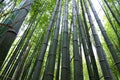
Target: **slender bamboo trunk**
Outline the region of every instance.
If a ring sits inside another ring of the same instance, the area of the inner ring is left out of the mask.
[[[109,49],[109,51],[110,51],[116,66],[117,66],[117,67],[120,73],[120,60],[115,49],[108,36],[105,30],[101,21],[98,16],[96,11],[91,1],[92,0],[88,0],[92,9],[93,13],[98,24],[104,38],[106,43],[107,43],[107,45]]]
[[[63,35],[63,39],[62,52],[62,64],[61,71],[62,69],[61,74],[61,80],[67,80],[65,79],[70,80],[70,68],[69,70],[70,66],[69,61],[70,63],[69,58],[69,50],[68,46],[69,48],[68,43],[69,45],[68,40],[68,0],[65,1],[64,11],[64,15],[63,19],[64,17],[63,24],[63,29],[64,27]],[[65,76],[66,76],[66,77],[65,78]]]
[[[53,41],[51,42],[52,46],[50,46],[50,51],[49,51],[47,63],[45,73],[43,77],[43,80],[49,80],[47,79],[52,80],[53,80],[54,76],[54,70],[55,64],[56,54],[58,43],[59,30],[60,26],[61,17],[62,9],[62,0],[60,0],[59,8],[57,21],[56,24],[56,29],[55,29]]]
[[[28,74],[27,72],[27,77],[25,79],[29,80],[32,79],[32,75],[34,71],[34,67],[35,69],[37,59],[33,60],[35,59],[33,59],[30,66],[28,70],[29,72]],[[37,54],[33,56],[33,58],[37,56],[38,56],[40,48],[43,46],[41,45],[44,39],[44,36],[42,36],[42,37],[39,44],[41,44],[36,46],[38,47],[36,51],[36,49],[34,49],[33,54],[35,53]]]
[[[84,21],[86,34],[87,36],[86,35],[87,41],[87,43],[90,56],[91,60],[91,63],[93,67],[94,77],[95,75],[95,80],[99,80],[99,75],[97,66],[94,54],[92,47],[91,40],[90,42],[90,37],[88,27],[85,15],[84,6],[83,8],[82,0],[80,1],[81,3],[81,5],[83,17]]]
[[[35,13],[35,15],[33,16],[33,19],[30,21],[30,23],[28,24],[28,27],[23,35],[21,41],[18,43],[17,47],[15,48],[15,50],[13,50],[11,53],[13,53],[13,55],[11,57],[7,65],[6,65],[6,68],[4,69],[5,71],[2,74],[4,75],[4,74],[6,74],[6,70],[8,70],[8,68],[11,69],[10,65],[13,65],[11,63],[15,61],[15,58],[17,57],[18,54],[17,54],[21,50],[21,47],[23,46],[23,43],[24,43],[25,38],[27,37],[28,32],[30,31],[31,28],[32,28],[32,26],[34,25],[36,17],[38,15],[38,13]],[[43,8],[43,6],[39,8],[42,9]],[[43,4],[44,6],[45,0]],[[42,11],[40,15],[43,13]],[[13,51],[15,51],[13,52]],[[1,67],[2,68],[2,66]],[[46,4],[47,5],[47,4]],[[46,7],[45,7],[46,8]],[[43,10],[44,11],[44,10]],[[7,69],[6,69],[7,68]]]
[[[105,53],[103,49],[100,41],[95,29],[95,27],[91,16],[90,13],[89,9],[86,3],[86,0],[84,0],[84,3],[85,7],[88,17],[90,24],[90,25],[94,39],[96,46],[98,56],[99,60],[102,70],[103,75],[105,80],[114,80],[113,75],[111,72],[111,70],[107,61]]]
[[[78,23],[80,31],[82,41],[84,52],[87,65],[89,76],[90,80],[94,80],[94,76],[93,71],[91,64],[91,62],[89,61],[91,61],[89,57],[90,57],[87,46],[86,42],[87,43],[86,39],[85,35],[86,37],[84,27],[82,23],[82,21],[80,15],[78,11],[79,11],[77,5],[76,4],[76,0],[75,3],[74,3],[77,15],[78,19]]]
[[[56,80],[59,80],[60,73],[60,69],[62,57],[61,58],[62,54],[62,50],[63,42],[63,38],[64,26],[64,14],[62,17],[62,23],[60,36],[59,47],[58,58],[58,62],[56,74]]]
[[[44,33],[41,34],[43,35],[40,34],[41,37],[39,37],[36,43],[36,45],[33,50],[33,52],[32,52],[28,62],[25,66],[24,70],[23,68],[23,73],[21,79],[25,80],[25,77],[28,76],[28,73],[30,69],[33,58],[37,55],[37,51],[40,44],[41,47],[41,42],[43,42]],[[28,80],[29,80],[29,79],[28,78]]]
[[[61,29],[60,37],[59,44],[59,48],[57,56],[58,55],[57,67],[56,74],[56,80],[59,80],[60,72],[60,65],[61,57],[62,45],[62,34],[63,30],[62,32],[63,29]]]
[[[119,25],[120,25],[120,21],[115,14],[109,5],[107,1],[108,0],[104,0],[105,3],[109,9],[115,19],[118,24]]]
[[[41,49],[41,51],[37,59],[35,69],[33,75],[33,80],[38,80],[39,78],[39,76],[41,69],[44,57],[46,50],[48,42],[50,35],[51,31],[54,21],[56,14],[57,9],[59,4],[59,0],[57,0],[56,3],[52,17],[49,25],[48,30],[45,36],[43,45]]]
[[[44,10],[43,10],[38,20],[37,21],[37,22],[34,26],[29,36],[28,37],[28,38],[24,46],[21,51],[17,60],[16,61],[15,65],[12,70],[10,75],[11,77],[14,71],[15,71],[16,67],[17,66],[19,62],[21,57],[26,49],[31,38],[33,33],[41,19],[42,16],[44,12]],[[46,8],[46,7],[45,6],[45,8]]]
[[[19,75],[21,74],[22,70],[23,67],[26,59],[30,50],[31,46],[28,46],[28,50],[27,48],[24,54],[23,54],[19,63],[17,66],[17,68],[13,76],[12,75],[12,80],[18,80],[20,76]]]
[[[31,54],[29,58],[28,56],[28,61],[25,65],[24,70],[23,68],[23,73],[21,75],[21,79],[25,80],[26,76],[27,77],[30,70],[31,64],[32,64],[32,60],[37,56],[37,52],[39,49],[40,46],[41,48],[41,43],[43,42],[44,32],[46,31],[41,32],[43,33],[39,32],[38,39],[37,38],[36,44],[34,48],[32,53]],[[46,28],[42,29],[45,30],[45,29]]]
[[[9,66],[11,63],[11,61],[13,61],[14,56],[16,55],[18,50],[21,50],[19,49],[20,47],[23,43],[25,39],[28,34],[28,33],[31,28],[31,27],[33,24],[36,18],[35,17],[37,16],[33,16],[33,18],[28,25],[28,27],[25,31],[23,35],[23,37],[22,35],[19,43],[18,41],[18,43],[13,49],[11,52],[13,54],[10,59],[7,65]],[[3,64],[1,67],[1,69],[4,65],[4,62]],[[5,62],[7,61],[3,61]],[[11,60],[11,59],[12,59],[13,60]],[[10,61],[10,64],[9,63]]]
[[[115,25],[112,23],[112,19],[111,19],[109,14],[106,10],[105,8],[104,10],[105,6],[102,6],[100,2],[98,1],[100,5],[106,16],[108,20],[111,25],[111,26],[115,33],[118,39],[119,45],[120,47],[120,37],[118,33],[117,29],[115,29]],[[103,9],[103,7],[104,7],[104,8]]]
[[[119,17],[120,17],[120,13],[118,9],[117,8],[117,7],[114,2],[115,1],[112,1],[112,5],[113,5]]]
[[[17,48],[15,50],[16,53],[12,53],[14,54],[10,57],[10,59],[5,67],[4,72],[3,70],[2,75],[7,75],[9,73],[6,71],[10,71],[9,68],[10,70],[13,64],[11,63],[14,62],[15,59],[18,54],[17,54],[16,50],[19,50],[19,48],[22,44],[27,34],[28,30],[27,28],[26,32],[17,46]],[[1,70],[3,66],[4,68],[4,64],[2,67],[1,65]],[[19,47],[18,48],[18,46],[19,46]]]
[[[29,4],[30,4],[30,6],[28,6],[24,9],[20,10],[19,12],[15,18],[13,22],[14,24],[16,21],[20,21],[19,22],[13,25],[10,26],[13,26],[13,29],[9,29],[4,35],[4,36],[1,41],[0,44],[0,53],[1,51],[0,58],[0,66],[1,66],[10,48],[14,40],[15,39],[18,32],[23,22],[29,11],[31,7],[31,4],[32,4],[34,0],[27,0],[23,6],[23,7]]]
[[[2,75],[8,75],[8,74],[11,70],[14,65],[14,64],[16,57],[20,54],[18,54],[21,49],[21,48],[23,45],[25,39],[28,34],[29,30],[33,27],[31,27],[34,22],[35,19],[36,19],[34,15],[33,21],[32,19],[33,22],[30,22],[27,29],[26,30],[22,37],[20,41],[15,49],[15,51],[14,49],[11,53],[13,54],[11,57],[4,70],[2,73]],[[1,68],[2,70],[2,65]],[[3,66],[4,66],[4,65],[3,64]]]
[[[70,75],[69,80],[71,80],[71,75],[72,77],[71,72],[71,66],[70,55],[71,51],[70,53],[70,45],[71,37],[71,33],[72,29],[71,31],[72,25],[72,19],[70,25],[68,32],[69,30],[68,35],[68,75],[69,77]],[[81,70],[81,72],[82,72],[82,71]]]
[[[81,65],[82,67],[82,64],[81,62],[83,61],[79,61],[82,59],[79,59],[83,57],[79,55],[82,53],[79,52],[78,41],[77,29],[76,20],[76,7],[75,0],[73,0],[73,5],[72,14],[73,18],[72,16],[73,21],[72,19],[73,23],[73,46],[74,60],[74,80],[83,80],[83,74],[80,74],[82,69]]]

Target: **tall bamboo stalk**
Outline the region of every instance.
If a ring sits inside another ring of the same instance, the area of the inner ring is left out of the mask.
[[[92,47],[92,44],[90,40],[90,36],[88,27],[85,15],[85,11],[82,3],[82,0],[80,1],[81,3],[81,5],[83,17],[85,26],[85,31],[87,36],[86,36],[88,48],[91,60],[91,65],[92,63],[94,75],[96,80],[99,80],[99,75],[96,62],[94,54]]]
[[[57,65],[56,76],[56,80],[59,80],[60,72],[60,67],[61,63],[60,65],[61,59],[62,47],[62,43],[63,39],[62,41],[63,37],[63,25],[62,23],[60,35],[59,45],[58,54],[57,53],[58,57]],[[62,21],[63,23],[63,20]]]
[[[79,52],[78,41],[77,29],[76,20],[77,13],[76,8],[76,4],[75,0],[73,0],[73,4],[72,13],[73,18],[72,16],[73,21],[72,19],[73,23],[73,47],[74,61],[74,80],[83,80],[83,74],[80,74],[82,70],[82,61],[81,60],[83,59],[79,59],[83,57],[79,55],[82,53]]]
[[[103,3],[103,7],[100,2],[101,1],[98,1],[100,5],[106,16],[106,17],[111,25],[111,26],[115,33],[117,37],[119,44],[120,46],[120,37],[116,28],[115,27],[115,26],[112,22],[112,20],[105,6],[104,5]]]
[[[63,39],[62,52],[62,64],[61,71],[62,69],[61,74],[61,80],[66,80],[66,79],[70,80],[70,75],[69,71],[70,73],[69,65],[70,67],[69,62],[69,55],[68,50],[69,52],[68,43],[69,45],[68,40],[68,0],[65,1],[64,11],[64,15],[63,19],[64,17],[63,24],[63,29],[64,27],[63,35]],[[66,76],[66,77],[65,78],[65,76]]]
[[[108,0],[103,0],[112,14],[118,24],[119,25],[120,25],[120,21],[115,14],[109,5],[107,1]]]
[[[102,70],[103,75],[105,80],[114,80],[113,75],[111,72],[111,70],[107,61],[106,56],[100,41],[95,29],[95,28],[91,15],[88,7],[86,3],[86,0],[84,0],[84,3],[85,7],[88,17],[90,24],[91,29],[92,31],[92,35],[93,35],[96,46],[98,56],[99,60]]]
[[[21,10],[19,12],[13,21],[13,23],[16,23],[16,24],[11,25],[9,26],[13,26],[13,29],[9,29],[4,35],[4,36],[0,42],[0,53],[1,51],[0,58],[0,66],[1,66],[10,48],[14,40],[15,39],[18,32],[25,18],[30,10],[31,6],[31,3],[32,4],[34,0],[27,0],[23,5],[23,7],[29,4],[30,6],[28,6]],[[16,22],[17,21],[19,21],[17,24]]]
[[[12,80],[18,80],[19,78],[20,73],[21,74],[23,66],[27,57],[30,50],[31,46],[28,46],[28,47],[22,56],[20,61],[18,65],[17,64],[17,68],[13,76],[12,75]]]
[[[100,19],[98,16],[96,11],[91,1],[92,0],[88,0],[89,2],[94,15],[97,22],[101,31],[105,41],[106,42],[109,49],[109,51],[110,51],[116,66],[117,66],[117,67],[120,73],[120,60],[115,49],[108,36],[106,32]]]
[[[52,43],[51,41],[52,46],[50,46],[50,51],[49,51],[47,63],[45,73],[43,77],[43,80],[49,80],[47,79],[52,80],[53,80],[54,76],[54,70],[55,64],[56,54],[58,43],[59,30],[60,26],[61,17],[62,9],[62,0],[60,0],[59,8],[58,12],[58,16],[56,24],[56,28],[54,34],[53,38],[54,36]]]
[[[48,42],[50,35],[51,31],[54,21],[56,14],[57,9],[59,4],[59,0],[57,0],[56,3],[52,17],[49,25],[48,30],[45,36],[43,45],[40,52],[39,56],[38,56],[35,68],[33,75],[33,79],[36,80],[40,79],[39,78],[39,76],[41,69],[44,57],[46,50]]]
[[[26,49],[28,46],[28,44],[33,34],[33,33],[35,30],[38,24],[39,23],[44,12],[44,10],[43,10],[38,20],[37,21],[37,22],[34,26],[25,44],[21,52],[20,51],[20,55],[24,55],[24,53]],[[19,65],[20,63],[18,65],[19,69],[17,69],[16,73],[15,71],[15,76],[13,76],[13,80],[16,80],[17,79],[19,74],[21,71],[23,67],[23,65]],[[23,64],[22,61],[21,63]],[[20,60],[22,60],[21,58]],[[45,7],[46,7],[46,6],[45,5]],[[26,57],[27,57],[27,56],[26,55]]]
[[[85,33],[86,35],[84,28],[84,26],[83,26],[81,18],[79,12],[78,8],[76,4],[76,0],[74,6],[75,4],[75,7],[78,19],[78,23],[80,31],[81,36],[81,40],[83,45],[84,52],[87,65],[89,76],[90,80],[93,80],[95,78],[94,75],[91,63],[90,61],[91,61],[89,57],[90,57],[87,46],[86,42],[87,44],[87,41],[85,35],[86,37]]]

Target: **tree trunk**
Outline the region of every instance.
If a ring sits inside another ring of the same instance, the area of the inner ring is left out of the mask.
[[[85,7],[88,17],[90,24],[90,25],[94,39],[96,46],[98,56],[100,64],[102,69],[103,75],[105,80],[114,80],[113,76],[111,72],[111,70],[107,61],[105,53],[103,49],[100,41],[95,29],[95,27],[91,16],[90,13],[89,9],[86,3],[86,0],[84,0],[84,3]]]
[[[12,44],[15,39],[18,32],[23,22],[29,11],[31,7],[31,4],[32,4],[34,0],[27,0],[23,5],[23,7],[29,4],[30,6],[28,6],[24,9],[20,10],[17,15],[13,21],[13,23],[14,23],[16,24],[10,25],[13,26],[13,29],[9,29],[4,35],[4,36],[1,41],[0,44],[0,53],[1,51],[0,58],[0,66],[1,66],[10,48]],[[16,21],[20,21],[18,22],[16,23]]]
[[[80,74],[82,70],[82,60],[81,62],[82,58],[81,60],[82,56],[79,55],[82,53],[80,53],[78,45],[78,38],[77,31],[76,18],[77,14],[76,16],[76,4],[75,0],[73,0],[73,4],[72,13],[73,18],[72,16],[73,26],[73,47],[74,61],[74,80],[83,80],[83,74]]]
[[[117,17],[113,11],[110,7],[107,1],[108,0],[104,0],[104,1],[112,14],[118,24],[119,25],[120,25],[120,21]]]
[[[116,51],[111,42],[105,30],[101,21],[98,16],[96,11],[95,8],[94,8],[92,3],[91,0],[88,0],[92,9],[93,13],[98,24],[103,36],[106,43],[109,49],[109,51],[110,51],[116,66],[117,66],[117,67],[120,73],[120,61]]]
[[[90,39],[89,31],[86,19],[85,14],[84,8],[82,2],[82,0],[80,1],[81,3],[81,5],[83,17],[85,26],[85,30],[87,37],[86,35],[87,41],[87,43],[90,56],[91,60],[91,63],[93,67],[93,69],[95,80],[99,80],[99,75],[96,62],[94,54],[92,47],[92,45]]]
[[[12,75],[12,80],[18,80],[22,71],[22,69],[24,65],[26,59],[30,50],[31,46],[29,47],[28,45],[28,47],[22,56],[18,65],[17,64],[17,68],[13,76]]]
[[[56,28],[55,29],[53,41],[51,42],[52,46],[50,46],[50,49],[48,54],[48,58],[46,66],[45,73],[43,77],[43,80],[49,80],[47,79],[52,80],[53,80],[54,76],[54,70],[56,57],[56,53],[58,44],[58,40],[59,32],[61,17],[62,9],[62,0],[60,0],[59,8],[57,21],[56,22]]]
[[[41,47],[41,51],[37,59],[35,69],[33,75],[33,80],[38,80],[39,78],[39,76],[41,69],[44,57],[47,47],[48,42],[50,35],[51,31],[54,21],[56,14],[59,3],[59,0],[56,1],[56,6],[55,6],[53,14],[49,25],[48,30],[45,36],[43,46]]]
[[[65,79],[70,80],[70,75],[69,71],[70,73],[69,69],[70,65],[69,64],[70,60],[69,62],[69,55],[68,50],[69,52],[68,46],[69,42],[68,44],[68,0],[66,0],[65,3],[64,10],[64,14],[63,19],[64,17],[62,24],[63,22],[63,29],[64,27],[63,35],[63,39],[62,52],[62,64],[61,71],[62,69],[61,74],[61,80],[67,80]]]

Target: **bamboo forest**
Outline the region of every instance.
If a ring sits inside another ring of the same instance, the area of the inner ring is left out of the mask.
[[[120,80],[120,0],[0,0],[0,80]]]

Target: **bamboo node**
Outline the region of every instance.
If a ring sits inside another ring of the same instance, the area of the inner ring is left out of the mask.
[[[68,69],[67,66],[63,66],[62,69]]]
[[[100,62],[105,61],[105,59],[101,59],[103,60],[99,60]]]
[[[96,45],[96,48],[100,47],[100,45]]]
[[[24,9],[28,12],[30,11],[25,7],[22,8]]]
[[[57,54],[52,53],[50,54],[48,55],[50,56],[55,56]]]
[[[53,77],[54,77],[53,73],[48,72],[48,73],[45,74]]]
[[[106,79],[107,78],[112,78],[109,76],[105,76],[104,78]]]
[[[16,36],[17,34],[17,33],[14,29],[10,29],[6,32],[10,32],[15,34]]]
[[[42,62],[44,61],[40,58],[37,59],[37,60]]]
[[[8,24],[0,23],[0,26],[7,27],[8,28],[12,28],[10,29],[14,28]]]
[[[49,44],[45,42],[43,44],[47,45]]]
[[[120,62],[120,61],[116,62],[115,61],[115,65],[119,64]]]
[[[79,59],[74,59],[74,61],[79,61]]]

